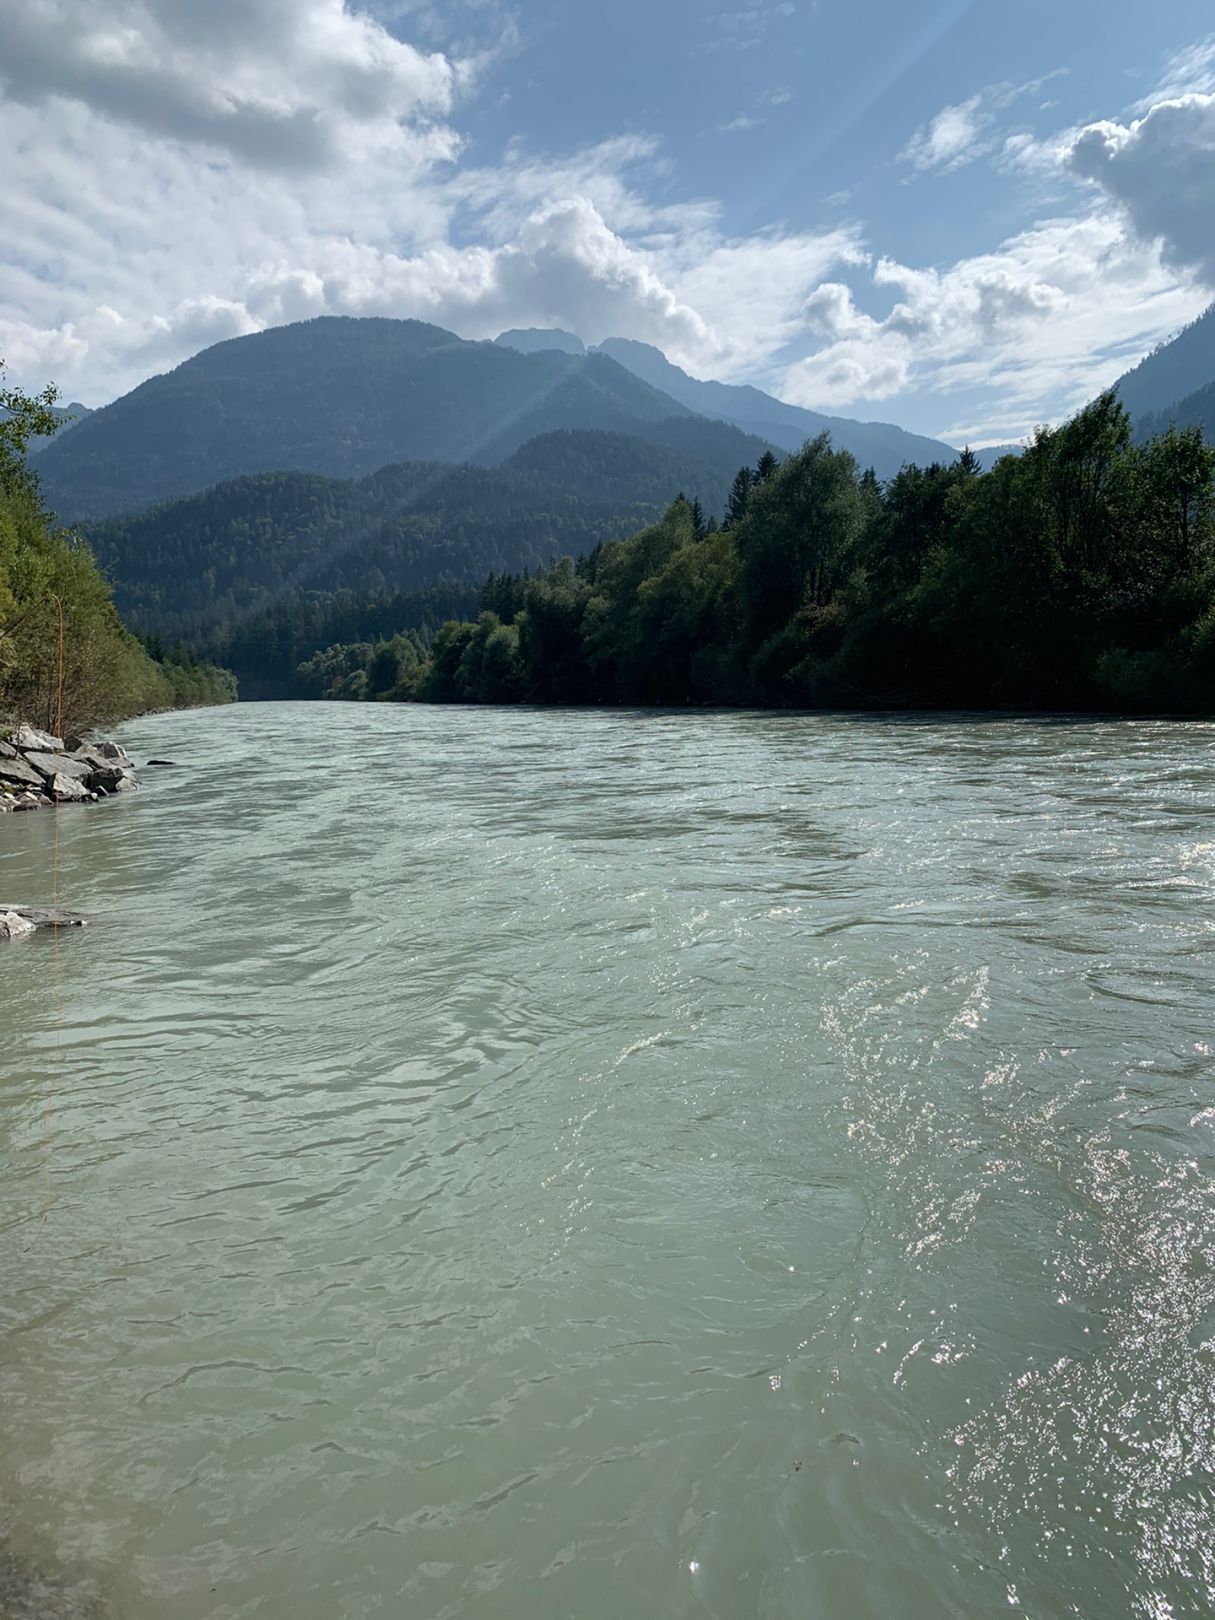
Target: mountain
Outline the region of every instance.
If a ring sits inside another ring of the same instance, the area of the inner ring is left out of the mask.
[[[591,352],[611,358],[633,374],[699,414],[728,421],[787,450],[797,450],[806,440],[828,432],[835,447],[850,451],[863,469],[872,466],[881,479],[893,477],[905,463],[946,463],[956,459],[958,451],[942,442],[908,432],[894,425],[828,416],[785,403],[749,385],[731,385],[695,379],[667,359],[663,352],[649,344],[612,337]]]
[[[989,471],[995,466],[997,462],[1007,456],[1019,456],[1024,453],[1025,445],[1021,443],[1007,443],[982,448],[975,452],[982,470]]]
[[[293,470],[340,479],[359,478],[396,461],[497,465],[535,436],[559,429],[607,431],[668,443],[671,424],[680,424],[683,448],[702,431],[708,436],[703,460],[726,454],[733,470],[756,459],[756,442],[736,429],[727,453],[717,422],[696,426],[693,413],[603,354],[568,354],[551,350],[526,355],[494,343],[470,342],[425,322],[325,317],[221,342],[94,413],[39,455],[39,472],[47,502],[63,522],[100,517],[195,493],[235,477]]]
[[[1160,346],[1124,375],[1115,386],[1123,403],[1137,422],[1140,418],[1169,412],[1173,406],[1215,382],[1215,309],[1214,305],[1167,343]]]
[[[1215,380],[1161,411],[1141,416],[1136,423],[1138,437],[1145,440],[1166,432],[1170,426],[1200,428],[1208,445],[1215,445]]]
[[[63,434],[70,430],[91,413],[88,407],[79,402],[72,402],[65,406],[51,406],[52,413],[59,423],[58,433]],[[52,442],[54,435],[32,437],[29,443],[29,454],[36,455]],[[9,413],[0,409],[0,420],[4,419]]]
[[[420,591],[442,583],[479,586],[488,574],[540,568],[562,554],[588,552],[602,539],[627,535],[657,518],[680,490],[700,500],[708,513],[721,513],[737,460],[716,468],[683,449],[608,432],[562,430],[531,440],[502,465],[493,468],[425,463],[394,464],[353,482],[294,472],[259,473],[145,511],[95,522],[84,532],[113,582],[119,609],[138,630],[175,637],[221,621],[235,622],[301,596]]]
[[[525,329],[512,329],[499,335],[495,340],[498,345],[516,350],[523,353],[537,353],[555,350],[569,354],[584,355],[587,351],[582,339],[575,334],[555,328],[529,328]]]

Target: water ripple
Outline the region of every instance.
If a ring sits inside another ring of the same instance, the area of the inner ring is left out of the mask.
[[[404,1612],[423,1620],[795,1616],[1196,1615],[1215,1607],[1215,1133],[1212,1080],[1214,726],[1072,720],[462,711],[273,704],[146,720],[126,728],[128,748],[181,761],[139,795],[61,818],[61,893],[97,923],[58,949],[63,1009],[56,1016],[50,941],[10,947],[0,959],[0,1411],[0,1612],[86,1620],[310,1620]],[[51,817],[0,821],[0,889],[46,898]],[[358,760],[358,777],[313,767],[314,760]]]

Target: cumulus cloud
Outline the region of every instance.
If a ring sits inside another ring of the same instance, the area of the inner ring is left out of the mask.
[[[880,319],[859,308],[853,288],[839,281],[824,281],[805,300],[806,330],[822,344],[815,353],[788,366],[780,380],[780,393],[804,406],[840,409],[915,391],[928,385],[940,396],[982,387],[999,393],[1005,436],[1019,437],[1041,417],[1043,400],[1056,400],[1056,411],[1074,408],[1117,377],[1136,356],[1198,312],[1201,300],[1162,265],[1155,249],[1137,240],[1114,215],[1049,220],[1006,241],[996,252],[963,259],[945,271],[917,269],[886,258],[873,265],[871,284],[899,295],[890,312]],[[955,441],[983,439],[982,424],[971,423]]]
[[[1128,226],[1147,138],[1197,164],[1202,142],[1158,120],[1155,104],[1138,124],[1099,126],[1035,145],[1032,160],[1055,175],[1074,147],[1102,195],[1078,218],[1046,221],[989,253],[932,271],[871,256],[859,225],[729,235],[714,199],[681,194],[656,138],[636,131],[553,156],[519,141],[470,163],[454,123],[488,53],[471,32],[477,16],[497,20],[500,0],[375,0],[375,17],[336,0],[0,0],[6,31],[0,78],[0,233],[7,267],[0,285],[0,352],[24,387],[55,379],[68,394],[98,404],[219,339],[325,313],[426,318],[476,339],[510,326],[567,326],[593,343],[613,334],[655,342],[693,374],[757,382],[802,404],[874,414],[881,400],[946,400],[985,388],[1000,421],[1041,416],[1044,401],[1075,403],[1199,309],[1190,279],[1167,266],[1203,262],[1179,221]],[[917,174],[964,160],[966,130],[980,128],[979,145],[1009,141],[995,114],[1029,86],[993,86],[934,119],[908,161]],[[778,23],[788,6],[759,5],[719,15],[719,35],[746,40]],[[398,26],[426,25],[427,49],[402,43],[383,26],[390,15]],[[1194,87],[1171,99],[1192,118]],[[1204,70],[1197,56],[1183,67],[1192,80]],[[1008,161],[1032,161],[1023,141]]]
[[[1095,184],[1122,209],[1136,233],[1147,241],[1159,240],[1167,264],[1195,271],[1209,287],[1215,287],[1215,93],[1192,92],[1155,103],[1143,117],[1127,125],[1108,121],[1091,124],[1079,132],[1066,154],[1066,163],[1073,173]]]
[[[260,171],[234,161],[202,163],[178,142],[153,142],[75,102],[59,108],[53,143],[37,107],[0,103],[0,141],[21,159],[0,183],[0,225],[10,269],[0,290],[0,348],[18,380],[31,386],[52,377],[71,394],[99,403],[218,339],[321,314],[372,314],[427,319],[477,338],[516,324],[572,326],[592,342],[617,334],[657,343],[694,370],[743,368],[765,360],[768,346],[795,328],[806,291],[853,245],[847,232],[768,237],[738,244],[723,238],[716,204],[647,201],[640,184],[662,168],[653,140],[629,136],[549,161],[514,147],[498,167],[435,176],[423,157],[393,165],[398,184],[385,185],[380,164],[352,164],[306,177]]]
[[[83,0],[25,0],[7,7],[0,73],[8,97],[38,104],[57,97],[79,102],[108,118],[169,138],[211,146],[267,168],[311,171],[368,144],[390,148],[407,140],[409,125],[441,118],[450,111],[461,70],[439,52],[425,53],[393,37],[381,24],[335,0],[119,0],[101,7]]]

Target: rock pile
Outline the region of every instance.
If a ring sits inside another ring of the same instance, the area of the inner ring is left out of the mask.
[[[89,803],[112,794],[134,790],[138,785],[129,756],[115,742],[86,743],[77,738],[61,739],[27,726],[19,726],[9,735],[0,732],[0,813],[49,807],[57,803]]]

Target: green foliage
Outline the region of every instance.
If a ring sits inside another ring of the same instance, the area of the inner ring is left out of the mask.
[[[1215,707],[1215,454],[1194,431],[1172,432],[1137,446],[1124,408],[1108,393],[1059,429],[1041,430],[1023,456],[1003,458],[985,475],[974,458],[903,471],[884,486],[820,437],[783,462],[767,461],[734,480],[725,528],[711,531],[681,497],[655,525],[529,576],[496,574],[485,583],[479,619],[445,624],[437,633],[414,695],[430,701],[1034,708],[1209,712]]]
[[[348,697],[350,692],[321,693],[314,674],[300,675],[301,667],[336,645],[372,647],[403,632],[413,632],[422,648],[442,622],[476,612],[477,592],[469,587],[435,586],[425,590],[364,596],[349,592],[296,594],[254,615],[217,626],[204,623],[192,639],[199,654],[233,671],[246,698],[263,699],[329,695]]]
[[[404,701],[415,695],[422,673],[426,651],[416,634],[408,633],[373,643],[365,642],[327,647],[299,665],[297,674],[301,689],[309,696],[332,700]]]
[[[267,615],[294,611],[294,604],[356,597],[367,600],[461,585],[473,591],[489,573],[542,569],[562,554],[590,549],[601,540],[630,533],[660,515],[674,488],[686,487],[708,512],[720,511],[728,493],[729,463],[717,470],[688,453],[617,434],[568,431],[532,440],[499,469],[400,463],[354,483],[294,473],[269,473],[219,486],[201,495],[88,527],[89,540],[114,582],[119,610],[139,630],[188,639],[229,661],[223,638],[240,643],[244,626],[258,620],[265,641]],[[328,640],[373,640],[414,624],[405,618],[394,624],[335,629]],[[329,642],[296,638],[291,668]],[[252,661],[231,656],[240,673],[261,673],[255,646]],[[452,602],[435,622],[467,610],[467,602]]]
[[[235,685],[225,672],[196,664],[189,656],[155,658],[122,626],[107,584],[87,546],[72,536],[53,529],[42,507],[38,482],[24,457],[33,438],[55,430],[54,390],[31,398],[14,389],[0,388],[4,416],[0,421],[0,716],[75,731],[151,709],[228,700],[235,696]]]

